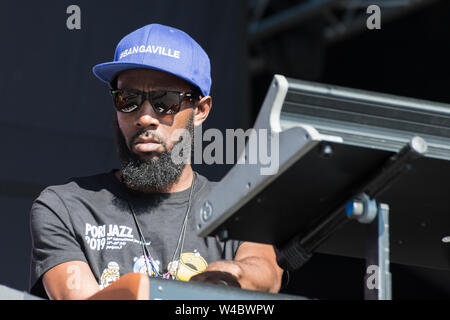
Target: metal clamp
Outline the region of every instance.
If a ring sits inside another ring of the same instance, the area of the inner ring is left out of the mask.
[[[377,214],[377,204],[375,200],[371,200],[367,194],[363,193],[347,203],[345,211],[347,216],[351,219],[356,219],[358,222],[366,224],[371,223],[375,218]]]

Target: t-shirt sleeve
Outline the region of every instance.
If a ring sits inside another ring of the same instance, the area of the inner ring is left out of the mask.
[[[30,293],[42,296],[43,289],[41,277],[50,269],[55,266],[62,263],[75,260],[82,261],[87,261],[85,256],[76,238],[67,207],[59,195],[54,190],[47,188],[40,195],[33,203],[30,214],[30,226],[32,245],[30,275]]]

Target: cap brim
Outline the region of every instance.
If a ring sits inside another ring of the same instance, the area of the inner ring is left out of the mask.
[[[109,84],[120,72],[132,69],[137,69],[141,68],[148,69],[157,70],[165,72],[172,74],[177,77],[181,78],[188,82],[197,87],[197,85],[190,80],[180,76],[168,70],[166,70],[156,67],[150,66],[146,64],[135,63],[117,62],[108,62],[106,63],[99,64],[93,67],[93,72],[96,77],[102,81]]]
[[[93,67],[93,71],[94,75],[102,81],[106,83],[110,83],[118,73],[126,70],[140,68],[152,69],[156,69],[160,70],[160,69],[151,67],[147,65],[143,64],[135,63],[113,62],[109,62],[105,63],[99,64]]]

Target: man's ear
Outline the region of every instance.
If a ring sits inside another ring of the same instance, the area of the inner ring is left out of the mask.
[[[200,126],[206,119],[212,107],[212,100],[211,96],[205,96],[199,101],[198,101],[194,110],[194,117],[193,122],[194,126]]]

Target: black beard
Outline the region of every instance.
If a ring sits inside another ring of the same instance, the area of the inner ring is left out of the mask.
[[[141,158],[136,154],[130,151],[126,143],[122,132],[115,118],[114,124],[117,150],[121,164],[121,177],[126,186],[134,190],[144,192],[164,192],[178,180],[191,154],[183,154],[183,150],[193,150],[193,136],[194,132],[193,119],[193,114],[192,112],[188,122],[185,128],[189,133],[191,140],[180,138],[169,151],[166,143],[158,136],[155,136],[151,130],[142,130],[130,139],[130,147],[137,136],[145,134],[159,141],[164,148],[164,152],[157,154],[153,157],[146,160]],[[176,145],[180,152],[180,156],[185,160],[178,164],[173,162],[171,156],[171,152]]]

